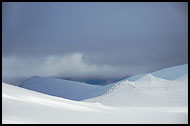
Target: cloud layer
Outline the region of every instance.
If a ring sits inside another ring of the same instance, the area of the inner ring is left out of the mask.
[[[75,54],[70,54],[62,56],[50,56],[36,59],[34,58],[24,58],[16,56],[3,57],[2,60],[2,64],[3,71],[2,73],[3,79],[10,78],[14,78],[18,77],[23,78],[27,78],[33,76],[55,77],[70,78],[84,78],[82,79],[90,78],[111,79],[124,77],[129,73],[133,74],[132,73],[128,71],[127,73],[127,67],[116,67],[108,65],[103,65],[89,64],[83,60],[83,54],[81,53],[73,53]]]
[[[34,75],[79,78],[120,78],[135,74],[151,72],[165,67],[189,63],[188,62],[188,2],[134,2],[114,3],[116,2],[102,3],[58,3],[42,3],[4,2],[2,8],[2,45],[3,67],[3,78],[29,77]]]

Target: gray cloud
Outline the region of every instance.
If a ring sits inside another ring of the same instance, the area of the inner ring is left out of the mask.
[[[70,78],[81,79],[95,78],[104,79],[117,79],[122,77],[126,77],[126,71],[131,74],[135,71],[133,71],[134,68],[130,66],[126,67],[127,66],[123,66],[119,67],[120,66],[102,65],[88,64],[88,63],[84,61],[83,54],[81,53],[74,53],[76,54],[71,54],[62,56],[58,56],[54,55],[46,57],[40,58],[37,60],[33,58],[23,58],[15,56],[13,56],[3,57],[3,67],[2,65],[3,70],[2,74],[3,80],[12,79],[10,80],[17,78],[17,79],[24,78],[30,78],[28,77],[39,75],[37,76],[52,77]],[[141,67],[139,70],[143,70]]]
[[[2,8],[3,13],[2,28],[2,37],[3,70],[4,76],[20,76],[36,74],[50,76],[64,76],[64,72],[68,63],[65,64],[57,63],[61,62],[63,57],[68,56],[72,57],[76,54],[80,54],[82,58],[77,62],[73,59],[69,62],[76,62],[77,66],[77,72],[72,69],[72,65],[68,67],[70,70],[70,76],[80,77],[83,78],[86,76],[97,76],[103,78],[117,78],[145,72],[150,72],[165,67],[188,63],[188,3],[181,2],[177,3],[173,2],[169,3],[166,2],[160,3],[155,2],[151,3],[146,2],[142,3],[133,2],[121,3],[20,3],[4,2]],[[56,57],[57,62],[53,62],[50,66],[46,65],[44,69],[49,68],[53,69],[53,73],[48,75],[48,71],[41,72],[44,64],[50,56]],[[16,69],[19,74],[10,73]],[[59,67],[63,67],[63,69],[57,68]]]

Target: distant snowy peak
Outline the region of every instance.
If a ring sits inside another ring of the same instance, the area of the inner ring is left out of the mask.
[[[137,80],[135,81],[140,82],[144,82],[147,81],[145,82],[150,81],[156,81],[154,80],[159,81],[159,78],[158,78],[154,76],[150,73],[149,73],[145,75],[144,76]]]
[[[159,70],[151,73],[153,75],[157,77],[169,80],[174,80],[182,76],[183,75],[188,73],[188,64],[186,64],[182,65],[174,66],[162,69]],[[147,74],[140,74],[136,75],[126,78],[127,80],[131,81],[135,81],[145,76]]]
[[[167,82],[172,83],[168,80],[167,80],[157,77],[154,76],[150,73],[149,73],[145,75],[139,79],[135,81],[124,80],[119,82],[105,93],[108,94],[109,94],[119,90],[123,90],[124,92],[127,91],[125,92],[130,92],[141,87],[159,87],[164,84],[161,83],[164,83],[165,85],[165,82],[169,83]]]
[[[179,77],[182,77],[177,80],[185,80],[184,78],[187,78],[188,74],[183,77],[182,76],[182,75],[187,74],[188,66],[188,64],[184,65],[183,65],[167,68],[154,72],[151,73],[138,75],[131,77],[131,79],[127,78],[118,82],[103,86],[92,85],[80,82],[65,80],[47,77],[44,77],[34,76],[26,80],[21,84],[19,85],[20,87],[43,93],[50,95],[61,97],[68,99],[75,100],[79,101],[82,100],[95,97],[100,96],[104,94],[110,94],[111,92],[115,92],[115,94],[121,94],[125,96],[123,93],[130,92],[136,92],[136,90],[141,90],[141,88],[156,88],[167,87],[172,85],[177,82],[171,81]],[[188,81],[183,81],[179,83],[185,83]]]
[[[185,80],[183,81],[169,80],[157,77],[149,73],[150,74],[146,74],[139,79],[135,81],[123,80],[117,83],[110,89],[104,95],[86,100],[87,101],[95,101],[107,105],[125,106],[127,105],[132,106],[136,105],[149,106],[172,106],[187,105],[187,94],[188,90],[187,85],[188,84],[187,79],[188,75],[186,74],[180,77],[178,80]]]
[[[147,74],[146,74],[139,79],[135,81],[124,80],[119,82],[109,90],[108,89],[107,93],[116,92],[114,91],[122,88],[124,88],[121,90],[125,91],[124,90],[128,92],[136,90],[141,90],[141,88],[155,88],[166,87],[170,86],[175,83],[176,83],[176,82],[169,80],[168,80],[161,78],[155,76],[150,73],[149,73]]]
[[[150,73],[146,74],[137,80],[133,82],[171,82],[171,80],[167,80],[159,77],[157,77]]]
[[[114,93],[112,92],[116,93],[116,92],[120,93],[120,90],[122,90],[126,92],[133,92],[133,89],[136,88],[133,84],[133,82],[126,80],[119,82],[107,91],[104,95],[108,95]]]

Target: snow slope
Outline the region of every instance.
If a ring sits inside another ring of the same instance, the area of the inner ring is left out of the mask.
[[[162,123],[160,124],[167,123],[171,123],[175,124],[178,123],[186,124],[188,123],[187,112],[187,107],[144,107],[140,106],[136,107],[134,106],[116,107],[106,106],[99,103],[91,103],[79,101],[74,101],[62,98],[52,96],[37,92],[29,90],[8,84],[2,83],[2,123],[5,124],[15,123],[36,124],[46,124],[53,123],[57,124],[64,123],[83,123],[81,124],[87,123],[94,124],[107,123],[111,124],[112,123],[136,123],[134,124],[143,123]]]
[[[188,64],[186,64],[182,65],[174,66],[162,69],[151,73],[153,75],[157,77],[163,78],[169,80],[173,80],[183,75],[188,73]],[[145,75],[147,74],[137,74],[139,75],[135,75],[127,78],[127,80],[132,81],[134,81],[144,76]]]
[[[79,82],[71,81],[60,79],[51,78],[45,77],[41,77],[37,76],[30,78],[26,80],[21,84],[19,85],[20,87],[47,94],[60,97],[66,98],[72,100],[76,100],[78,101],[87,99],[103,95],[104,94],[111,88],[119,83],[123,81],[129,80],[130,81],[134,81],[146,75],[147,74],[139,74],[141,75],[136,75],[114,83],[103,86],[93,85],[88,84]],[[159,71],[152,72],[151,74],[157,77],[159,77],[171,80],[175,79],[185,74],[187,74],[188,70],[188,64],[184,64],[186,65],[181,65],[167,68],[159,70]]]
[[[183,82],[187,82],[188,84],[188,73],[185,74],[175,79],[177,81]]]
[[[167,107],[171,106],[178,107],[186,107],[187,109],[188,103],[188,64],[184,64],[186,65],[182,65],[166,68],[161,70],[146,74],[142,74],[133,76],[115,83],[113,87],[107,91],[104,95],[98,97],[92,98],[85,100],[86,101],[94,101],[99,102],[106,105],[117,106],[160,106]]]
[[[92,85],[84,83],[72,81],[60,79],[44,77],[35,76],[26,80],[21,84],[18,86],[20,87],[36,91],[47,94],[51,95],[65,98],[73,100],[83,100],[85,99],[94,97],[99,96],[103,94],[110,88],[114,85],[113,84],[105,86]]]
[[[114,106],[143,106],[150,107],[154,106],[159,107],[183,107],[187,108],[188,106],[188,82],[186,81],[179,81],[173,80],[173,81],[160,78],[156,77],[151,74],[148,74],[143,77],[135,81],[131,81],[125,80],[121,81],[106,92],[104,95],[97,97],[85,100],[86,101],[95,101],[101,103],[105,105]]]

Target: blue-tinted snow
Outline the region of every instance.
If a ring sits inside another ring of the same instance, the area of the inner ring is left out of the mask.
[[[94,97],[99,96],[103,94],[110,88],[114,85],[112,84],[104,86],[91,85],[89,84],[78,82],[52,78],[35,76],[35,77],[30,78],[19,85],[21,87],[36,91],[47,94],[51,95],[65,98],[73,100],[83,100],[85,99]]]
[[[169,80],[173,80],[188,73],[188,64],[184,64],[184,65],[175,66],[162,69],[151,73],[153,75],[157,77],[158,77]],[[127,78],[127,80],[132,81],[134,81],[146,75],[147,74],[137,74],[139,75],[135,75]]]
[[[112,87],[120,82],[127,80],[132,81],[139,79],[148,74],[140,74],[125,79],[118,82],[113,83],[108,85],[103,86],[93,85],[88,84],[79,82],[65,80],[52,78],[35,76],[26,80],[21,84],[19,86],[24,88],[36,91],[47,94],[51,95],[65,98],[78,101],[103,95],[105,93]],[[173,80],[185,75],[186,74],[188,73],[188,64],[184,64],[186,65],[181,65],[167,68],[159,70],[159,71],[152,72],[151,74],[157,77],[163,78],[169,80]]]

